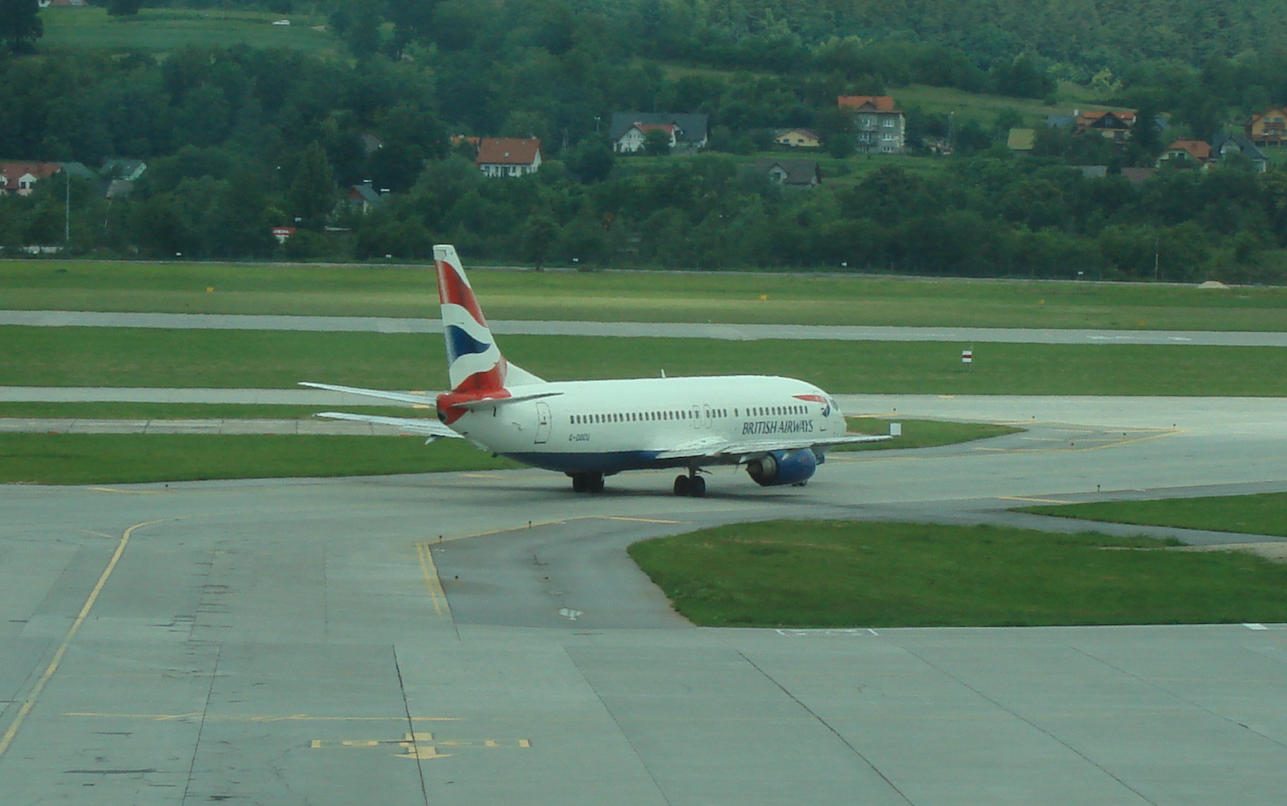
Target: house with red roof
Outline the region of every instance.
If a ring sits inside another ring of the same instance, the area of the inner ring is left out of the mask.
[[[901,154],[905,149],[906,126],[905,116],[891,96],[838,96],[837,102],[840,109],[851,111],[853,115],[853,124],[856,131],[856,152],[862,154]]]
[[[24,162],[2,162],[0,166],[0,179],[4,180],[0,188],[0,195],[16,194],[22,196],[30,195],[36,184],[40,181],[62,171],[62,163]]]
[[[535,138],[480,138],[478,145],[478,153],[475,164],[486,177],[520,176],[538,172],[542,160],[540,140]]]
[[[671,149],[687,153],[695,153],[705,147],[708,141],[709,116],[704,114],[655,113],[636,112],[615,112],[611,118],[607,135],[616,153],[635,153],[642,151],[647,133],[656,129],[669,136]]]
[[[1162,153],[1157,162],[1157,166],[1160,167],[1165,164],[1173,164],[1191,167],[1204,167],[1210,162],[1212,154],[1211,146],[1206,141],[1187,139],[1179,139],[1174,142]]]

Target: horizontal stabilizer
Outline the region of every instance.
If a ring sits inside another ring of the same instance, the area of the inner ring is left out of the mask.
[[[453,402],[451,406],[467,409],[479,409],[557,396],[564,393],[558,391],[545,391],[501,397],[489,397],[477,400],[468,400],[460,402]]]
[[[436,398],[426,394],[404,393],[307,382],[301,382],[297,385],[331,391],[389,400],[436,408]]]
[[[462,438],[459,434],[437,420],[393,417],[370,415],[363,415],[339,412],[324,412],[313,415],[319,418],[361,422],[398,428],[407,433],[423,436],[439,438]]]

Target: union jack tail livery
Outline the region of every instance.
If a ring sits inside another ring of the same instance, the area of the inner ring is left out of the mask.
[[[707,488],[703,474],[711,466],[743,466],[751,479],[762,487],[802,486],[810,480],[831,447],[891,439],[887,436],[846,434],[846,421],[832,398],[815,385],[792,378],[750,375],[547,382],[506,361],[493,337],[453,245],[435,245],[434,256],[451,390],[433,397],[417,392],[388,391],[306,382],[304,386],[425,407],[434,402],[437,418],[322,412],[316,416],[396,427],[401,432],[425,436],[429,442],[441,438],[462,438],[491,453],[568,475],[576,493],[603,493],[605,477],[629,470],[679,468],[672,490],[679,496],[703,496]]]
[[[435,245],[434,255],[451,389],[453,393],[486,395],[505,390],[507,381],[512,385],[539,383],[540,379],[515,366],[509,365],[497,346],[453,245]]]

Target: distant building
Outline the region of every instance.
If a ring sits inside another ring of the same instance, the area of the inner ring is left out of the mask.
[[[1211,159],[1212,153],[1211,145],[1204,141],[1188,139],[1179,139],[1166,148],[1157,161],[1157,167],[1167,164],[1179,164],[1191,167],[1205,167]]]
[[[536,173],[539,169],[542,160],[540,139],[496,138],[481,138],[478,147],[478,153],[475,163],[485,176],[494,177],[520,176]]]
[[[708,140],[709,116],[704,114],[617,112],[612,115],[607,135],[616,153],[635,153],[642,150],[647,131],[653,128],[660,128],[671,136],[672,148],[678,151],[692,153],[706,147]]]
[[[378,206],[383,202],[383,198],[369,182],[350,186],[345,195],[345,200],[351,209],[364,214]]]
[[[776,131],[774,140],[775,144],[791,148],[818,148],[821,144],[820,136],[810,130],[797,128],[798,129],[781,129]]]
[[[60,172],[62,168],[62,163],[26,162],[6,162],[0,164],[0,176],[3,180],[0,190],[0,195],[6,195],[13,194],[21,196],[27,196],[31,194],[38,182]]]
[[[1221,161],[1234,155],[1240,154],[1250,160],[1258,172],[1262,173],[1266,172],[1269,164],[1269,159],[1267,155],[1247,139],[1239,135],[1222,135],[1214,140],[1211,145],[1212,159]]]
[[[839,108],[852,111],[854,127],[857,133],[856,138],[857,154],[902,154],[905,148],[906,122],[904,114],[897,106],[893,98],[889,96],[839,96],[837,100]]]
[[[811,188],[821,183],[821,177],[817,161],[809,159],[778,159],[770,157],[757,159],[753,166],[754,172],[767,175],[771,183],[794,188]]]
[[[1287,142],[1287,110],[1276,107],[1271,107],[1263,113],[1254,115],[1246,125],[1245,130],[1246,139],[1257,145],[1282,145]]]
[[[296,233],[297,229],[292,226],[280,226],[271,228],[272,234],[280,244],[284,244],[288,239]]]

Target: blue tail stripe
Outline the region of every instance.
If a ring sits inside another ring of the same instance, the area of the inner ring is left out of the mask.
[[[485,353],[492,345],[475,339],[459,326],[450,325],[445,328],[445,338],[449,362],[453,362],[462,355]]]

